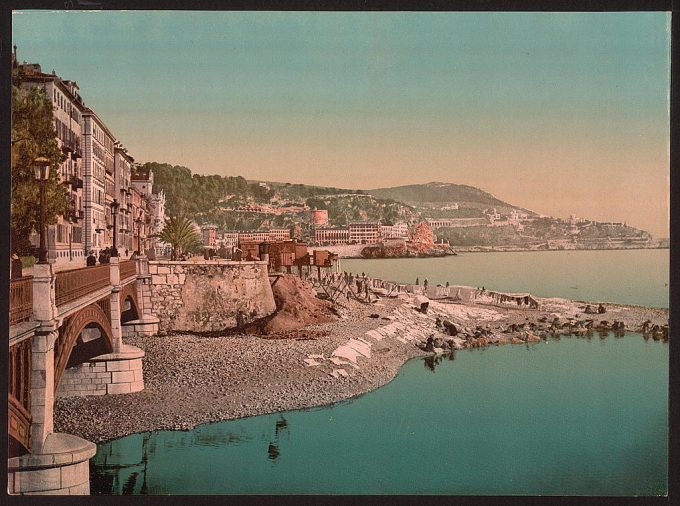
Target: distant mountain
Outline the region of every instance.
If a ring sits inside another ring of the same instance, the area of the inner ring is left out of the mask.
[[[523,209],[500,200],[489,193],[472,186],[449,183],[435,182],[425,184],[418,184],[368,190],[364,192],[379,198],[386,198],[415,205],[438,203],[458,203],[466,207],[489,206],[513,209]]]

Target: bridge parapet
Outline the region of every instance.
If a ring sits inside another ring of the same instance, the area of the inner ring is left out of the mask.
[[[109,264],[94,266],[71,270],[58,272],[56,273],[55,292],[56,305],[60,306],[91,294],[110,285],[111,279],[111,269]]]
[[[10,325],[14,325],[31,319],[33,314],[33,281],[32,276],[28,276],[17,279],[10,280]]]

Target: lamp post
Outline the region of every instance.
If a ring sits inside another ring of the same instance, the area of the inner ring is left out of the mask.
[[[49,177],[49,171],[50,161],[44,157],[35,158],[33,165],[35,177],[39,185],[40,197],[39,212],[40,210],[39,223],[39,236],[40,240],[39,244],[38,259],[38,264],[48,264],[47,257],[45,225],[45,185]]]
[[[142,221],[141,217],[139,217],[134,221],[137,225],[137,248],[139,255],[143,254],[141,246],[141,229]]]
[[[113,199],[113,201],[110,205],[112,214],[113,222],[113,243],[111,253],[111,257],[118,257],[117,242],[117,218],[119,206],[117,199]]]

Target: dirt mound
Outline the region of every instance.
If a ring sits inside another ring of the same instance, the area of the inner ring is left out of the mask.
[[[291,274],[285,274],[276,281],[272,288],[277,310],[274,314],[250,324],[246,328],[246,333],[269,335],[276,333],[285,333],[302,328],[307,325],[334,322],[337,318],[330,302],[322,300],[316,297],[316,292],[310,284]]]

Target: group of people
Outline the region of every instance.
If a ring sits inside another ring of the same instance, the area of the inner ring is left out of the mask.
[[[228,252],[225,246],[222,244],[218,250],[212,248],[208,248],[204,249],[203,254],[205,260],[211,260],[215,258],[226,259],[228,258]]]
[[[97,258],[94,250],[90,250],[88,255],[86,259],[86,263],[87,267],[96,265],[97,263],[102,264],[106,264],[110,263],[110,259],[114,250],[110,247],[107,247],[100,250]],[[134,251],[130,258],[132,260],[136,259],[139,255],[138,251]],[[125,257],[127,257],[129,253],[129,249],[124,249]]]

